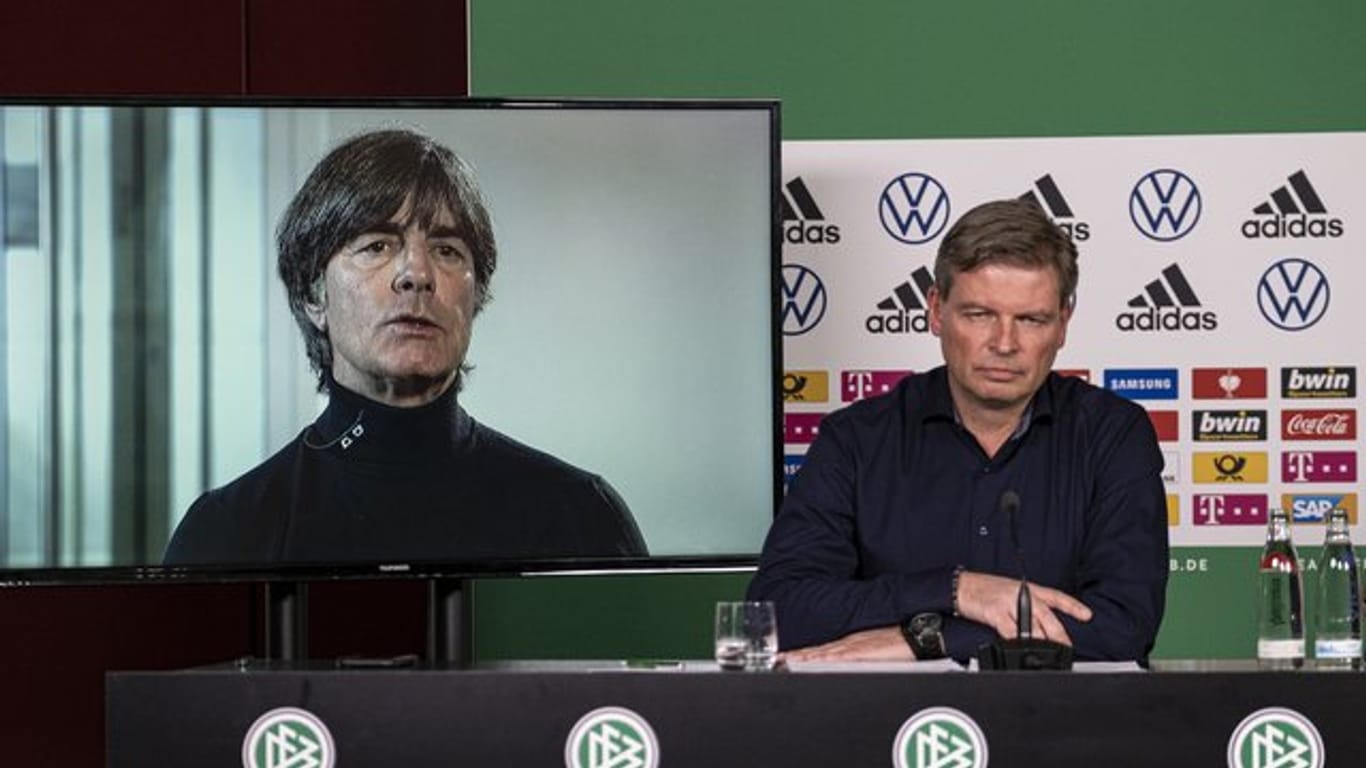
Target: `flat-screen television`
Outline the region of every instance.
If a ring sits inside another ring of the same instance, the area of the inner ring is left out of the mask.
[[[781,494],[779,276],[779,111],[772,101],[237,101],[65,100],[0,101],[0,367],[0,581],[11,584],[174,579],[305,578],[378,574],[445,575],[745,564],[755,557]],[[461,363],[458,385],[441,390],[441,360],[411,376],[383,366],[433,351]],[[583,531],[604,524],[628,544],[585,545]],[[611,509],[609,523],[577,508],[586,497]],[[291,250],[292,289],[280,276],[280,244]],[[340,385],[350,407],[328,415]],[[417,141],[417,161],[391,158]]]

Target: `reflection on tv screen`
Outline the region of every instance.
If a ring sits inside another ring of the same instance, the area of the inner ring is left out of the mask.
[[[262,571],[283,565],[348,567],[415,562],[454,570],[487,562],[610,562],[638,558],[756,553],[776,504],[775,341],[773,328],[775,107],[767,103],[449,103],[343,106],[18,105],[2,106],[6,333],[2,551],[5,570],[169,565]]]

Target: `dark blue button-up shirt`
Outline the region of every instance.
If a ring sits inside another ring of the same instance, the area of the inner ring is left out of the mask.
[[[1161,455],[1151,423],[1141,407],[1080,380],[1051,374],[1036,394],[1017,433],[991,458],[956,418],[944,367],[904,379],[893,391],[826,416],[767,538],[748,597],[777,602],[780,642],[786,650],[826,642],[854,631],[897,624],[919,612],[943,612],[948,654],[963,661],[996,636],[990,627],[952,615],[952,579],[956,568],[1018,578],[1021,562],[999,499],[1007,489],[1019,493],[1019,544],[1029,581],[1068,592],[1093,609],[1093,619],[1082,623],[1058,612],[1079,660],[1147,660],[1163,614],[1168,564],[1168,538]]]

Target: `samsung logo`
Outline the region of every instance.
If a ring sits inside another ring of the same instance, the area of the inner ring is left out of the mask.
[[[1104,376],[1106,388],[1120,395],[1134,399],[1176,399],[1179,393],[1177,369],[1106,369]]]

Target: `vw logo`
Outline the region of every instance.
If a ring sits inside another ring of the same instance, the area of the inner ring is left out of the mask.
[[[896,240],[909,244],[921,244],[932,240],[941,233],[949,221],[950,211],[949,197],[944,187],[932,177],[921,173],[906,173],[892,180],[882,191],[879,201],[879,213],[883,227]]]
[[[1274,264],[1264,272],[1259,281],[1257,292],[1258,306],[1266,320],[1281,330],[1296,331],[1307,329],[1317,323],[1325,314],[1330,302],[1330,289],[1328,280],[1323,271],[1310,262],[1297,258],[1286,258]]]
[[[1192,179],[1180,171],[1169,169],[1161,169],[1147,173],[1135,185],[1131,193],[1129,204],[1131,219],[1140,232],[1151,239],[1161,241],[1171,241],[1183,237],[1193,229],[1199,219],[1201,211],[1201,197],[1198,189]]]
[[[821,280],[811,269],[798,265],[784,265],[782,271],[782,288],[781,327],[784,335],[792,336],[804,334],[819,324],[825,313],[827,305],[827,292]]]

